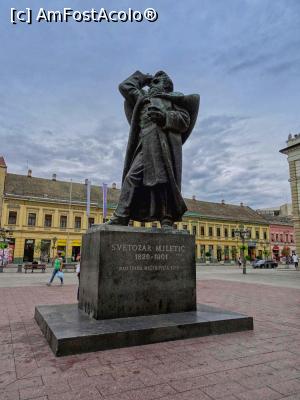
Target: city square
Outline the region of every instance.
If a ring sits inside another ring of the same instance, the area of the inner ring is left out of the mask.
[[[300,4],[291,0],[229,0],[225,2],[194,0],[176,4],[170,0],[100,2],[99,0],[75,1],[72,8],[58,0],[46,0],[41,6],[30,0],[18,4],[4,0],[0,7],[0,33],[4,40],[0,57],[3,67],[0,82],[0,400],[248,400],[300,399],[300,188],[299,62]]]
[[[66,273],[64,288],[58,282],[48,289],[44,284],[50,273],[22,274],[22,281],[16,282],[16,271],[6,272],[0,277],[5,286],[1,288],[1,348],[0,371],[1,399],[158,399],[246,399],[300,399],[299,326],[299,275],[295,268],[275,270],[249,270],[245,278],[238,267],[225,267],[220,277],[220,266],[197,266],[197,293],[199,300],[205,303],[254,316],[254,331],[243,332],[119,349],[56,358],[33,318],[35,304],[52,304],[73,303],[76,298],[76,273]]]

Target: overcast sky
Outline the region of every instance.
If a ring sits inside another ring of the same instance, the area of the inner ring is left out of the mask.
[[[49,177],[56,172],[58,179],[81,181],[88,177],[95,184],[116,182],[119,187],[129,127],[123,112],[123,101],[118,91],[118,84],[137,69],[149,74],[164,69],[173,78],[176,90],[186,94],[199,93],[201,97],[200,112],[196,126],[183,151],[183,194],[188,197],[195,195],[199,199],[219,202],[223,199],[229,203],[244,203],[254,208],[274,206],[290,201],[287,159],[278,151],[285,146],[288,134],[300,132],[300,0],[187,0],[179,2],[172,0],[120,0],[0,0],[0,66],[0,153],[5,157],[9,172],[25,174],[28,164],[34,176]],[[13,25],[9,23],[10,7],[32,7],[34,12],[40,7],[52,10],[61,10],[63,6],[80,10],[104,7],[117,10],[155,8],[160,16],[155,23],[41,23]]]

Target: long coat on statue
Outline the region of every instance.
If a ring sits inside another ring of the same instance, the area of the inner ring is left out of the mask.
[[[143,152],[144,173],[142,186],[136,188],[130,213],[130,218],[139,221],[151,221],[160,220],[164,215],[165,202],[161,200],[160,195],[163,187],[167,192],[168,213],[174,221],[180,221],[187,208],[181,194],[182,156],[182,146],[190,135],[195,124],[199,108],[200,98],[198,94],[186,95],[176,92],[166,92],[157,94],[151,97],[151,101],[159,104],[165,110],[166,122],[162,128],[156,125],[152,134],[141,138],[140,118],[143,107],[149,95],[142,89],[143,85],[144,75],[137,71],[118,86],[125,99],[125,113],[130,125],[130,130],[125,159],[122,182],[129,171],[134,159],[141,147]]]

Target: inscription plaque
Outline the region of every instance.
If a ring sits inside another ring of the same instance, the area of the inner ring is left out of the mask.
[[[196,278],[194,244],[194,236],[183,231],[125,227],[111,225],[99,225],[92,228],[84,235],[83,239],[79,301],[79,307],[93,317],[97,319],[107,319],[156,314],[174,313],[196,310]]]

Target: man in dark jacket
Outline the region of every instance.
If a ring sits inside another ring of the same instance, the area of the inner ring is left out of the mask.
[[[173,92],[173,83],[165,72],[159,71],[153,76],[137,71],[119,85],[119,89],[125,100],[125,113],[131,126],[125,159],[121,192],[119,202],[112,218],[108,224],[127,225],[130,219],[147,222],[159,220],[162,227],[171,227],[174,221],[180,221],[184,213],[187,209],[180,192],[181,188],[182,158],[182,145],[193,129],[197,116],[199,105],[199,95],[184,96],[180,93]],[[149,87],[148,91],[143,90],[145,86]]]

